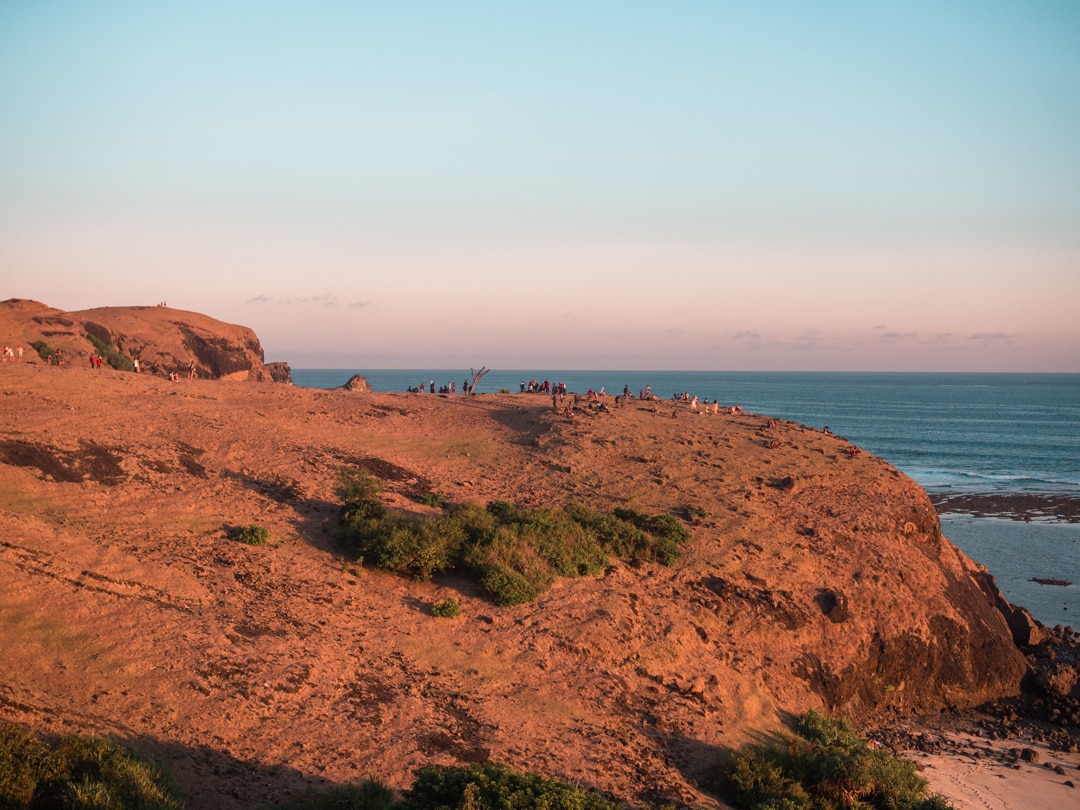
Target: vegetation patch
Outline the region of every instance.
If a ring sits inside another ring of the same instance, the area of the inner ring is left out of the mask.
[[[104,340],[88,332],[85,337],[94,345],[96,351],[112,368],[123,371],[133,371],[134,367],[132,361],[127,356],[123,354],[110,342]]]
[[[460,606],[456,599],[452,597],[448,598],[432,606],[432,613],[434,617],[449,618],[455,618],[461,615],[462,611]]]
[[[444,808],[461,808],[471,810],[499,810],[506,808],[565,810],[616,810],[622,806],[605,799],[597,793],[561,780],[544,778],[536,774],[516,772],[506,765],[495,763],[485,763],[463,767],[429,766],[417,771],[414,781],[403,797],[402,810],[440,810]]]
[[[417,771],[411,787],[398,800],[391,789],[378,780],[370,779],[356,785],[338,786],[322,792],[310,792],[275,805],[275,810],[412,810],[449,810],[454,807],[463,810],[617,810],[622,806],[604,798],[597,793],[561,780],[547,779],[536,774],[517,772],[504,764],[486,763],[467,766],[428,766]]]
[[[436,492],[429,492],[421,495],[416,499],[420,503],[435,508],[443,508],[447,502],[447,498],[442,493]]]
[[[338,492],[343,501],[341,541],[345,548],[359,560],[392,571],[421,578],[452,569],[462,569],[471,574],[498,605],[529,603],[549,588],[555,578],[597,575],[610,563],[610,556],[673,565],[681,555],[681,546],[690,536],[685,526],[672,515],[651,516],[633,509],[619,508],[606,514],[575,503],[555,510],[527,509],[505,501],[492,502],[482,508],[474,504],[452,505],[444,516],[430,519],[390,512],[380,501],[381,482],[363,470],[344,470],[340,475]]]
[[[248,526],[229,530],[230,539],[252,546],[263,546],[269,543],[270,535],[269,530],[264,527],[254,524]]]
[[[31,347],[35,349],[39,356],[42,360],[51,363],[56,361],[56,351],[44,341],[40,340],[35,340],[30,343]]]
[[[901,761],[882,749],[874,749],[856,734],[847,720],[828,718],[811,709],[799,719],[796,736],[771,746],[746,745],[733,753],[720,769],[714,785],[724,801],[744,810],[838,810],[850,808],[874,808],[880,810],[951,810],[952,806],[943,796],[927,794],[927,781],[919,776],[913,763]]]
[[[182,807],[171,780],[159,766],[129,750],[117,746],[101,738],[72,735],[63,737],[52,747],[18,726],[0,720],[0,807],[16,810],[35,808],[106,808],[112,810],[178,810]]]

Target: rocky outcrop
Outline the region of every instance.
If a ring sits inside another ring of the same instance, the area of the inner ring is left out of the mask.
[[[291,373],[287,363],[265,364],[263,350],[258,338],[250,328],[226,323],[202,314],[156,306],[108,307],[72,312],[60,311],[34,301],[11,299],[0,304],[0,328],[6,332],[5,340],[42,347],[47,354],[59,349],[68,364],[82,363],[93,354],[103,354],[110,365],[129,371],[133,361],[138,360],[142,371],[163,375],[174,373],[187,376],[193,372],[198,378],[291,382]]]
[[[281,361],[265,363],[265,368],[270,377],[274,382],[278,382],[292,384],[291,373],[291,368],[289,363]]]
[[[363,392],[369,392],[372,390],[370,385],[364,376],[358,374],[352,376],[341,388],[348,391]]]

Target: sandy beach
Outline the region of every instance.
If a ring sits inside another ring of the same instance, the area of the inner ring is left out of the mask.
[[[891,738],[891,746],[898,755],[917,764],[931,791],[946,796],[958,810],[1056,810],[1080,806],[1080,753],[1062,751],[1037,738],[1040,733],[1029,726],[1014,738],[1006,740],[990,738],[980,724],[985,718],[976,719],[978,713],[966,713],[962,715],[928,719],[921,723],[887,731],[877,736]]]

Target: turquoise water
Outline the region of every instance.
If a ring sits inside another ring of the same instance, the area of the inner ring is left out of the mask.
[[[1054,495],[1080,499],[1080,374],[683,372],[673,371],[495,371],[484,376],[476,392],[518,391],[529,380],[565,382],[571,391],[605,388],[608,394],[621,393],[626,385],[635,395],[650,385],[652,393],[664,399],[685,392],[726,405],[741,404],[745,410],[830,430],[892,463],[931,493]],[[1080,524],[1017,521],[943,514],[944,533],[966,553],[990,569],[1007,599],[1028,608],[1043,624],[1080,624]],[[435,381],[437,388],[455,382],[460,393],[468,371],[429,370],[293,369],[294,384],[329,389],[343,384],[355,373],[363,374],[376,391],[401,391]],[[1065,587],[1031,583],[1032,577],[1066,580],[1076,584]]]
[[[1037,619],[1048,626],[1063,625],[1080,629],[1080,524],[1032,522],[1028,523],[996,518],[977,518],[966,515],[944,514],[941,519],[943,533],[969,556],[982,564],[993,574],[1002,593],[1012,604],[1024,606]],[[1073,583],[1067,586],[1039,584],[1035,578],[1060,580]]]

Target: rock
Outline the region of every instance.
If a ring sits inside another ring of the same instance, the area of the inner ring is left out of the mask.
[[[372,390],[370,385],[363,375],[356,374],[351,377],[341,388],[345,390],[356,392],[369,392]]]
[[[1020,758],[1024,761],[1031,763],[1038,763],[1040,758],[1037,750],[1025,746],[1020,752]]]
[[[998,607],[1005,617],[1013,637],[1014,643],[1020,647],[1032,647],[1043,643],[1050,638],[1050,631],[1035,620],[1025,608],[1013,606],[1009,603],[999,593],[998,602]]]
[[[276,382],[292,384],[291,373],[291,368],[289,363],[279,361],[265,364],[265,368],[271,379]]]
[[[822,589],[815,599],[823,614],[833,623],[841,623],[850,618],[850,614],[847,597],[841,592],[831,589]]]
[[[1055,664],[1036,673],[1036,685],[1048,694],[1053,696],[1064,697],[1069,695],[1080,679],[1080,674],[1074,666],[1063,664]]]

